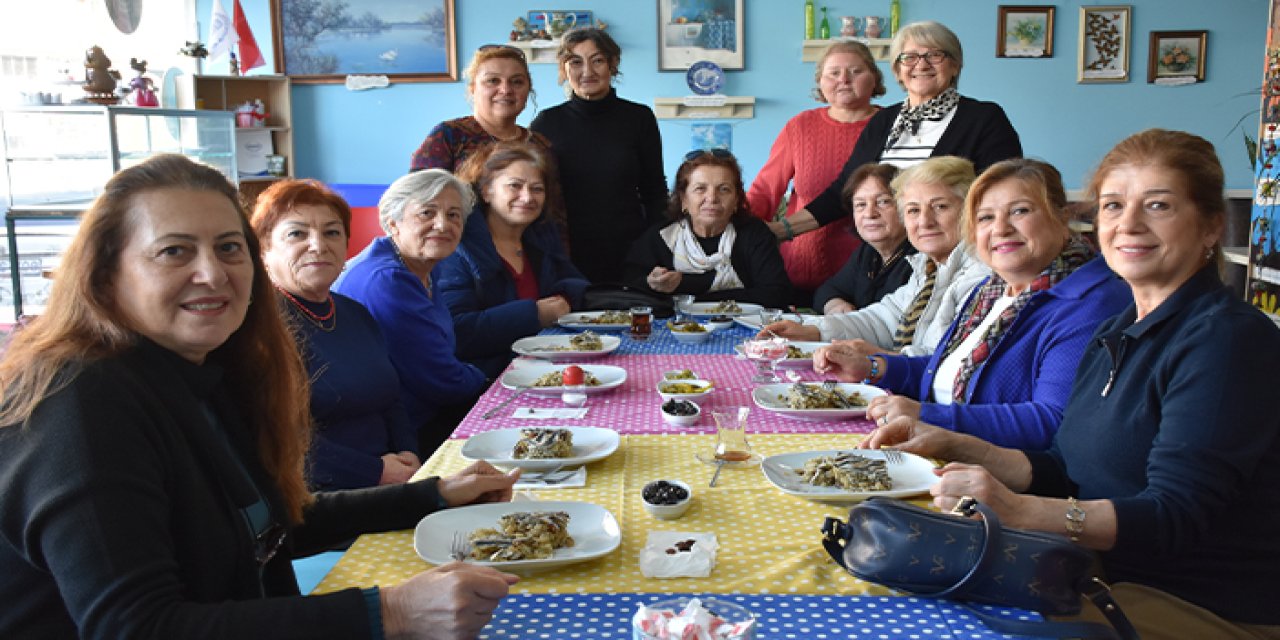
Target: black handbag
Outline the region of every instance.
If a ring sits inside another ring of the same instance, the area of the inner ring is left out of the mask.
[[[668,318],[674,315],[674,304],[669,296],[660,296],[645,290],[625,285],[601,283],[588,286],[583,295],[581,309],[585,311],[610,310],[626,311],[635,306],[647,306],[651,308],[655,318]]]
[[[970,608],[991,628],[1004,633],[1083,638],[1138,638],[1137,633],[1109,594],[1109,588],[1094,575],[1095,554],[1060,535],[1002,527],[995,511],[971,498],[963,499],[955,512],[963,516],[980,515],[980,519],[941,513],[898,500],[875,497],[851,507],[848,524],[836,518],[827,518],[823,525],[823,545],[834,560],[857,578],[916,595],[1028,609],[1051,615],[1073,615],[1079,613],[1083,594],[1102,610],[1112,626],[1085,622],[1024,622],[1001,619]]]

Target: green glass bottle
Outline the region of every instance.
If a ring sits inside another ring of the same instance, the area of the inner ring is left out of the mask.
[[[899,0],[891,0],[890,6],[889,27],[889,36],[892,37],[896,35],[898,31],[900,22],[900,4]]]
[[[818,38],[824,40],[830,38],[830,27],[827,16],[827,7],[822,7],[823,16],[819,28]]]
[[[805,24],[804,37],[807,40],[813,40],[815,32],[815,12],[813,0],[805,0],[804,11]]]

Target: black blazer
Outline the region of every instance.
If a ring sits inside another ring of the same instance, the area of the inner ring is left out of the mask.
[[[1023,157],[1018,135],[1002,108],[996,103],[979,101],[962,96],[953,118],[932,152],[931,157],[952,155],[970,159],[979,174],[992,164],[1005,159]],[[884,151],[889,133],[902,108],[902,103],[881,110],[874,114],[859,137],[854,149],[837,179],[819,196],[804,206],[822,226],[848,215],[841,202],[841,191],[848,177],[863,164],[878,162]]]

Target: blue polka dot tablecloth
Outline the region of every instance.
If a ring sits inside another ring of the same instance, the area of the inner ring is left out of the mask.
[[[743,606],[757,617],[756,640],[911,640],[972,640],[1014,637],[993,632],[971,613],[953,603],[923,598],[882,596],[714,595],[714,598]],[[640,604],[651,604],[674,596],[695,594],[619,594],[535,594],[510,596],[496,609],[494,619],[479,636],[484,639],[557,640],[576,639],[591,640],[632,639],[631,620]],[[1037,621],[1043,619],[1037,614],[1016,609],[978,606],[985,614],[1012,620]]]
[[[652,333],[648,339],[640,341],[632,339],[627,332],[608,332],[604,335],[613,335],[621,337],[621,345],[613,353],[617,355],[647,355],[670,354],[699,355],[730,354],[734,353],[733,347],[754,336],[756,332],[737,324],[729,328],[716,331],[703,342],[695,344],[681,342],[675,339],[665,325],[665,321],[655,322]],[[542,330],[538,335],[574,335],[582,331],[554,327]]]

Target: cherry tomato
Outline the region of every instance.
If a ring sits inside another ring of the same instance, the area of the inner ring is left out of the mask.
[[[568,386],[584,384],[584,373],[582,369],[575,365],[570,365],[565,368],[562,373],[563,384]]]

